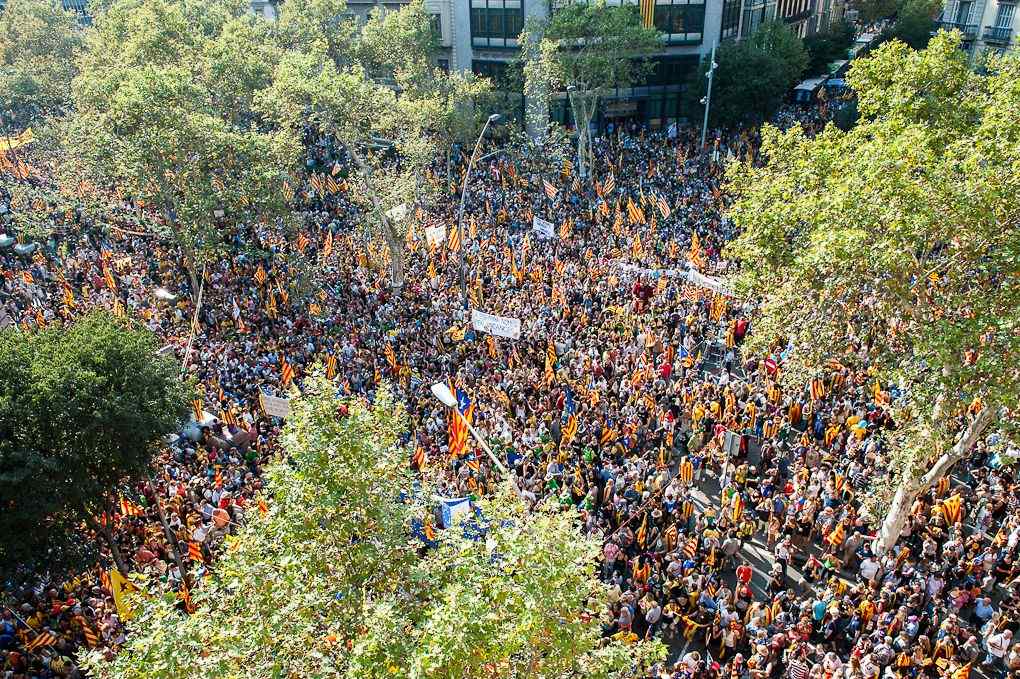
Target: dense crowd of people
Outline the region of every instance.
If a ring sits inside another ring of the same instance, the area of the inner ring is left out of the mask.
[[[193,286],[178,256],[138,224],[143,211],[121,198],[99,220],[54,206],[5,204],[8,210],[51,210],[55,232],[36,251],[0,249],[0,325],[31,330],[100,306],[137,319],[160,336],[202,386],[202,414],[156,460],[151,484],[126,489],[114,535],[128,566],[179,592],[183,578],[155,511],[160,502],[188,567],[200,574],[221,543],[256,507],[262,465],[272,456],[281,420],[264,415],[259,394],[281,395],[315,363],[326,365],[348,394],[370,396],[381,381],[390,382],[409,408],[411,465],[436,475],[442,495],[480,497],[490,492],[499,472],[484,455],[449,434],[449,413],[429,394],[429,384],[448,381],[529,502],[553,499],[577,514],[585,531],[604,537],[602,572],[612,605],[601,616],[605,635],[628,641],[659,636],[673,649],[670,662],[650,669],[654,677],[792,678],[967,677],[971,671],[1020,677],[1020,648],[1012,643],[1020,600],[1015,562],[1020,534],[1013,471],[996,463],[997,440],[983,441],[963,468],[918,499],[896,548],[879,555],[872,550],[878,518],[865,512],[860,497],[888,465],[881,432],[894,428],[890,389],[873,379],[864,346],[834,347],[832,358],[803,389],[783,389],[778,378],[786,348],[779,341],[768,356],[746,355],[739,349],[753,322],[753,303],[692,282],[686,273],[692,266],[709,276],[729,270],[721,249],[734,235],[721,182],[726,157],[753,157],[758,138],[752,130],[721,136],[712,149],[700,149],[694,129],[674,128],[658,134],[622,125],[594,144],[592,178],[540,149],[513,149],[480,162],[470,178],[462,234],[456,232],[459,189],[409,211],[406,283],[400,292],[389,288],[384,245],[359,235],[362,199],[345,187],[346,159],[329,140],[309,137],[307,163],[310,181],[294,198],[305,227],[296,240],[257,222],[237,238],[237,255],[208,262],[199,277],[204,299],[192,338]],[[76,676],[73,652],[82,646],[115,652],[126,634],[110,581],[110,554],[100,568],[69,581],[10,588],[0,611],[0,666],[10,678]],[[465,317],[459,282],[459,255],[466,256],[469,307],[522,321],[518,341],[476,332]],[[815,131],[824,122],[815,112],[783,111]],[[552,238],[532,228],[536,216],[555,224]],[[45,165],[21,181],[48,182]],[[442,242],[426,239],[426,229],[444,226]],[[448,184],[439,161],[433,177]]]

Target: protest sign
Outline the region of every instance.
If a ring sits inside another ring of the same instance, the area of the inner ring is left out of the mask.
[[[503,317],[490,314],[473,309],[471,310],[471,318],[472,326],[475,330],[497,336],[513,339],[520,339],[521,324],[520,319],[509,317]]]
[[[555,234],[555,229],[553,223],[550,222],[537,216],[534,216],[533,221],[533,229],[541,238],[552,238]]]
[[[425,230],[426,241],[430,247],[437,247],[442,244],[445,238],[445,227],[441,225],[431,227],[427,227]]]
[[[289,399],[271,396],[264,394],[260,394],[260,403],[265,414],[271,416],[283,418],[289,416]]]

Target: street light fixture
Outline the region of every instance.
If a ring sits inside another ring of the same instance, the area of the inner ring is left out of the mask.
[[[442,404],[448,408],[454,408],[457,404],[457,400],[454,394],[453,394],[446,383],[436,383],[431,386],[430,389],[433,394]]]
[[[522,500],[526,499],[507,467],[496,457],[480,434],[474,427],[463,415],[458,407],[457,399],[446,383],[435,383],[429,388],[433,395],[446,407],[452,410],[461,420],[471,434],[493,463],[500,471],[504,477],[513,487]]]
[[[458,239],[460,243],[459,252],[460,284],[462,296],[462,304],[465,311],[469,308],[467,291],[465,250],[467,245],[464,237],[463,216],[468,185],[478,154],[481,142],[489,126],[499,124],[503,117],[499,114],[492,114],[487,119],[480,133],[471,156],[468,169],[464,176],[457,220]]]

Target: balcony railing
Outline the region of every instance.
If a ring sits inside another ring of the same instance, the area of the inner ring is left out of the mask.
[[[985,42],[1002,43],[1008,43],[1010,40],[1011,29],[1008,27],[994,27],[986,26],[984,29],[983,38]]]
[[[965,40],[973,40],[976,36],[978,32],[978,26],[954,22],[943,21],[939,23],[940,28],[948,31],[951,30],[958,30],[962,33]]]

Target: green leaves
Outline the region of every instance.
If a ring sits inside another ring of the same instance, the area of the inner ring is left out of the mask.
[[[942,8],[942,3],[932,0],[905,0],[900,2],[895,22],[884,32],[883,37],[901,40],[913,49],[924,49],[929,42],[935,28],[935,20]]]
[[[482,504],[488,534],[478,542],[463,536],[459,526],[438,532],[441,547],[420,557],[415,551],[421,543],[408,541],[411,518],[423,518],[432,492],[427,480],[410,501],[401,501],[400,492],[413,490],[405,452],[397,443],[405,425],[403,410],[383,388],[372,405],[360,400],[343,400],[347,414],[340,413],[334,385],[318,374],[303,382],[304,393],[293,399],[283,437],[286,459],[268,468],[268,487],[272,508],[266,516],[252,516],[193,594],[199,612],[185,617],[161,599],[145,598],[125,649],[111,663],[91,654],[85,663],[93,676],[110,679],[307,676],[364,678],[403,677],[453,678],[482,675],[493,677],[627,677],[635,663],[664,656],[661,644],[646,644],[634,649],[602,642],[598,622],[581,615],[586,609],[597,615],[605,605],[605,590],[593,571],[600,543],[581,534],[574,515],[549,506],[527,514],[514,496],[502,496]]]
[[[54,326],[30,336],[11,329],[0,334],[0,486],[0,536],[0,567],[11,568],[31,563],[47,546],[62,551],[82,520],[105,511],[105,503],[121,483],[142,479],[162,437],[174,431],[186,414],[190,390],[179,378],[179,366],[170,358],[155,356],[156,338],[149,332],[130,328],[125,322],[100,312],[81,319],[68,328]]]
[[[958,46],[958,38],[942,33],[921,53],[896,42],[885,44],[870,57],[855,63],[849,76],[865,118],[845,134],[832,126],[810,140],[797,128],[785,133],[767,128],[763,134],[763,168],[734,163],[727,174],[738,198],[730,213],[742,232],[727,253],[743,262],[740,286],[765,298],[751,341],[761,350],[780,338],[791,340],[795,348],[788,373],[794,381],[812,373],[826,358],[857,355],[876,367],[882,380],[898,382],[905,392],[905,431],[927,431],[924,445],[897,439],[912,461],[897,466],[911,474],[925,467],[937,446],[931,441],[953,435],[952,428],[937,428],[924,413],[939,401],[945,413],[956,413],[974,398],[1012,408],[1017,404],[1020,289],[1020,232],[1017,228],[1020,150],[1017,121],[1004,113],[1020,106],[1016,56],[994,61],[987,76],[973,73]]]
[[[65,146],[71,158],[66,171],[100,185],[115,185],[159,211],[192,268],[222,247],[224,236],[256,218],[289,217],[281,189],[285,177],[295,164],[300,146],[295,130],[276,125],[276,120],[256,104],[270,87],[282,52],[266,22],[248,15],[243,4],[225,0],[195,0],[184,2],[119,0],[97,19],[96,29],[90,33],[74,85],[75,114],[64,126]]]
[[[572,85],[583,91],[604,91],[636,85],[648,74],[650,67],[648,56],[661,48],[661,34],[653,28],[645,28],[633,6],[610,6],[602,2],[588,3],[569,3],[552,11],[546,24],[529,29],[539,36],[539,51],[543,69],[548,78],[550,88],[559,89]]]
[[[70,83],[76,72],[75,54],[82,42],[82,31],[74,12],[65,10],[58,0],[13,0],[6,3],[0,14],[0,93],[3,93],[2,109],[14,113],[14,131],[39,123],[45,115],[63,113],[70,101]]]
[[[746,122],[758,122],[766,119],[777,110],[783,99],[803,74],[808,64],[808,55],[800,38],[780,22],[768,22],[761,25],[747,41],[724,43],[717,52],[716,59],[718,66],[714,75],[712,97],[710,105],[710,119],[712,125],[734,126]],[[707,93],[708,58],[706,58],[697,72],[689,90],[688,101],[695,110],[703,111],[701,100]]]

